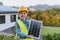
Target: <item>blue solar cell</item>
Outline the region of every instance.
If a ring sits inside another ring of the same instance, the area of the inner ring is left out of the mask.
[[[29,30],[28,35],[32,35],[37,38],[39,38],[40,34],[40,31],[41,23],[37,21],[31,20],[30,26]]]

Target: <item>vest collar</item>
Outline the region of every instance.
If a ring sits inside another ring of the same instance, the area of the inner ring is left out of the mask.
[[[20,20],[24,22],[27,21],[28,21],[28,17],[24,20],[23,21],[20,17]]]

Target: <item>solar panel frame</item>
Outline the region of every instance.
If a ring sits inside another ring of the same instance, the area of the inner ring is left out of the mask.
[[[43,24],[42,21],[39,21],[31,19],[31,21],[33,21],[41,23],[40,28],[42,27]],[[39,37],[37,37],[33,36],[32,38],[40,39],[41,31],[41,29],[39,31]],[[30,22],[29,27],[28,34],[29,36],[29,33],[31,22]]]

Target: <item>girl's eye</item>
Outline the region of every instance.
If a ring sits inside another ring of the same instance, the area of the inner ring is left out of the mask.
[[[24,12],[24,14],[25,14],[25,13]]]
[[[22,13],[25,14],[27,13]]]

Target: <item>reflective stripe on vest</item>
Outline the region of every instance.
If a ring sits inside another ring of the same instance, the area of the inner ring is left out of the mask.
[[[27,35],[28,32],[26,27],[24,23],[20,20],[17,21],[17,22],[20,28],[21,32]]]
[[[20,20],[17,21],[17,22],[20,28],[20,31],[25,34],[28,35],[28,31],[24,23]],[[23,40],[34,40],[31,38],[27,38],[25,39],[20,39]],[[30,21],[29,20],[29,22],[30,22]]]

